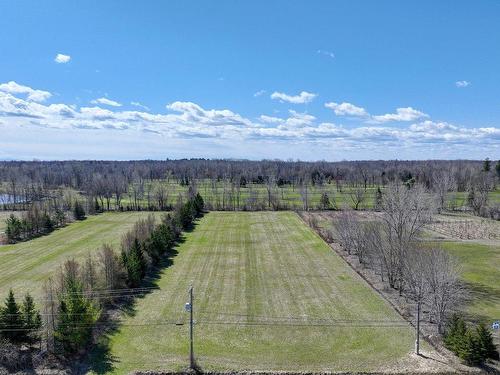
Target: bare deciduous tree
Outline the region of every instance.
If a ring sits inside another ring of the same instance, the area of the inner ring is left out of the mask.
[[[428,292],[427,300],[433,319],[437,326],[438,333],[443,333],[445,321],[449,314],[450,310],[460,302],[464,297],[465,292],[462,286],[459,278],[460,270],[458,262],[447,252],[438,248],[431,248],[426,253],[428,260],[426,269],[424,271],[428,286]]]
[[[401,293],[403,285],[402,275],[405,252],[411,247],[411,243],[415,240],[417,235],[424,225],[430,221],[432,213],[434,209],[432,200],[425,188],[417,184],[410,188],[396,183],[391,183],[388,187],[384,196],[382,204],[382,219],[384,223],[385,238],[390,255],[391,261],[389,264],[390,268],[386,269],[390,286],[394,288],[399,288]]]

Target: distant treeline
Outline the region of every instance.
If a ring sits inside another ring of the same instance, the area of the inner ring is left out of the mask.
[[[172,186],[183,187],[184,199],[188,188],[200,190],[209,208],[228,210],[233,209],[297,209],[296,204],[291,204],[280,188],[290,188],[304,204],[301,209],[321,208],[325,205],[319,200],[323,193],[320,188],[324,186],[334,187],[337,192],[359,190],[352,196],[353,204],[365,195],[361,191],[375,190],[392,182],[411,184],[417,183],[436,193],[443,202],[448,192],[461,192],[472,193],[470,207],[479,214],[484,205],[482,201],[484,195],[496,189],[500,178],[500,162],[461,160],[397,161],[373,161],[311,162],[268,160],[258,161],[189,159],[191,160],[137,161],[33,161],[29,162],[15,161],[0,162],[0,207],[7,209],[26,209],[31,202],[52,198],[66,189],[85,198],[85,211],[118,210],[169,210],[182,198]],[[329,199],[334,207],[335,199],[331,195]],[[245,187],[246,195],[240,193]]]

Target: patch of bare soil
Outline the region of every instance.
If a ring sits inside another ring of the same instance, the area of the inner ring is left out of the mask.
[[[427,228],[433,231],[443,235],[449,238],[461,240],[500,240],[500,222],[491,219],[487,219],[469,215],[438,214],[434,216],[431,223],[427,225]]]

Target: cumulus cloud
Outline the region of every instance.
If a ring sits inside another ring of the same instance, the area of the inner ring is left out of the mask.
[[[54,59],[54,61],[57,63],[63,63],[63,64],[67,63],[71,60],[71,56],[58,53]]]
[[[262,95],[266,93],[266,90],[260,90],[256,92],[255,92],[253,96],[256,97],[262,96]]]
[[[383,122],[396,121],[407,122],[429,117],[428,115],[411,107],[404,108],[397,108],[396,113],[392,113],[381,115],[377,115],[371,117],[376,122],[385,123]]]
[[[119,107],[123,105],[122,104],[116,101],[103,97],[100,98],[96,99],[95,99],[90,102],[93,104],[101,104],[115,107]]]
[[[470,85],[470,82],[465,80],[459,80],[461,81],[456,81],[455,83],[456,87],[460,88],[464,88]]]
[[[284,93],[278,92],[274,92],[270,95],[271,99],[279,100],[282,102],[286,102],[294,104],[303,104],[311,102],[317,95],[318,94],[311,93],[304,91],[297,95],[289,95]]]
[[[422,112],[413,110],[397,111],[398,119],[419,118],[413,123],[396,128],[384,125],[384,121],[368,125],[346,126],[320,121],[312,114],[290,110],[286,116],[274,116],[262,115],[252,120],[228,109],[207,109],[194,102],[175,101],[167,105],[165,113],[151,113],[140,110],[123,110],[118,107],[102,108],[98,106],[88,107],[79,107],[62,103],[45,104],[29,99],[27,90],[12,90],[13,85],[5,84],[0,87],[0,127],[12,129],[12,134],[21,129],[73,129],[78,132],[91,131],[99,131],[104,135],[118,131],[133,137],[137,137],[137,131],[152,137],[162,137],[179,140],[198,139],[205,141],[224,142],[230,145],[239,142],[267,140],[292,150],[296,144],[303,144],[315,150],[318,144],[331,149],[353,149],[361,145],[365,148],[376,149],[383,153],[389,147],[425,147],[440,145],[444,147],[460,144],[461,150],[463,146],[494,150],[500,141],[500,127],[484,127],[468,128],[444,122],[437,122],[426,119],[420,121],[423,116]],[[360,109],[356,110],[342,103],[332,107],[344,113],[363,113]],[[321,158],[324,154],[318,154],[316,158]],[[6,91],[4,87],[9,87],[11,91]],[[361,117],[363,122],[368,121]]]
[[[343,116],[365,117],[369,115],[367,111],[364,108],[356,106],[350,103],[344,102],[339,104],[334,102],[325,103],[325,107],[333,110],[336,115]]]
[[[42,102],[46,100],[52,96],[51,92],[46,91],[33,89],[27,86],[21,85],[13,81],[11,81],[6,83],[0,84],[0,91],[13,94],[26,94],[28,100],[38,102]]]

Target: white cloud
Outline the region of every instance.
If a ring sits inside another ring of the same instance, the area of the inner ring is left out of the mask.
[[[335,55],[334,53],[330,51],[324,50],[319,49],[318,51],[317,49],[317,53],[320,54],[327,56],[333,59],[334,57],[335,59]]]
[[[258,97],[266,93],[266,90],[260,90],[256,92],[255,92],[253,96],[256,97]]]
[[[372,116],[373,121],[381,123],[385,122],[394,121],[402,121],[400,122],[414,121],[423,118],[428,118],[428,115],[411,107],[404,108],[397,108],[395,113],[386,114],[382,115],[378,115]]]
[[[52,96],[51,92],[40,90],[36,90],[29,87],[18,84],[13,81],[6,83],[0,84],[0,91],[1,91],[13,94],[26,94],[28,100],[38,102],[42,102],[46,100]]]
[[[138,102],[134,101],[133,101],[129,103],[131,104],[131,105],[145,110],[148,111],[150,110],[150,108]]]
[[[71,56],[63,54],[57,54],[54,60],[57,63],[67,63],[71,60]]]
[[[262,122],[266,123],[275,124],[279,124],[284,122],[285,121],[281,118],[276,117],[272,116],[265,115],[261,115],[259,118]]]
[[[272,142],[282,152],[273,154],[268,147],[254,149],[274,157],[300,157],[300,154],[294,154],[301,144],[308,151],[311,159],[321,159],[338,150],[353,150],[352,158],[360,158],[359,149],[361,144],[364,150],[375,150],[380,157],[397,157],[397,153],[388,154],[390,149],[396,149],[414,157],[430,157],[426,150],[431,150],[437,158],[439,149],[454,150],[453,156],[472,157],[469,151],[479,150],[483,153],[496,150],[500,141],[500,126],[468,128],[449,123],[426,120],[396,127],[386,126],[381,123],[345,127],[337,124],[320,122],[314,115],[291,110],[283,118],[264,115],[252,120],[228,109],[206,109],[196,103],[176,101],[167,106],[168,113],[151,113],[139,110],[134,111],[118,108],[78,107],[61,103],[46,105],[18,95],[28,94],[27,90],[13,89],[13,85],[5,84],[0,87],[0,126],[4,143],[21,147],[25,144],[33,144],[32,134],[44,131],[49,143],[54,144],[49,135],[72,134],[84,137],[84,131],[109,137],[113,134],[117,142],[128,137],[135,140],[158,139],[155,144],[156,150],[165,149],[165,144],[192,146],[184,155],[189,157],[192,149],[201,150],[201,145],[210,145],[214,151],[213,158],[222,150],[241,150],[253,142]],[[422,112],[415,113],[406,109],[395,112],[401,118],[422,116]],[[10,132],[7,140],[4,132],[7,128]],[[376,154],[363,154],[363,158],[372,156]],[[353,110],[348,106],[344,106],[344,111]],[[339,152],[337,158],[347,157]],[[142,138],[137,134],[149,134]],[[223,155],[231,158],[231,153]],[[56,129],[65,129],[61,133]],[[121,157],[128,158],[126,153]]]
[[[344,102],[340,104],[333,102],[325,103],[325,107],[333,110],[336,115],[343,116],[347,116],[364,117],[369,116],[368,112],[364,108],[356,106],[350,103]]]
[[[119,107],[123,105],[122,104],[116,101],[103,97],[96,99],[91,101],[92,104],[101,104],[115,107]]]
[[[465,80],[460,80],[462,81],[456,81],[455,83],[456,87],[460,88],[464,88],[470,85],[470,82]]]
[[[270,97],[272,99],[281,100],[279,101],[286,102],[296,104],[303,104],[311,102],[317,95],[318,94],[311,93],[304,91],[297,95],[289,95],[284,93],[278,92],[273,92]]]

